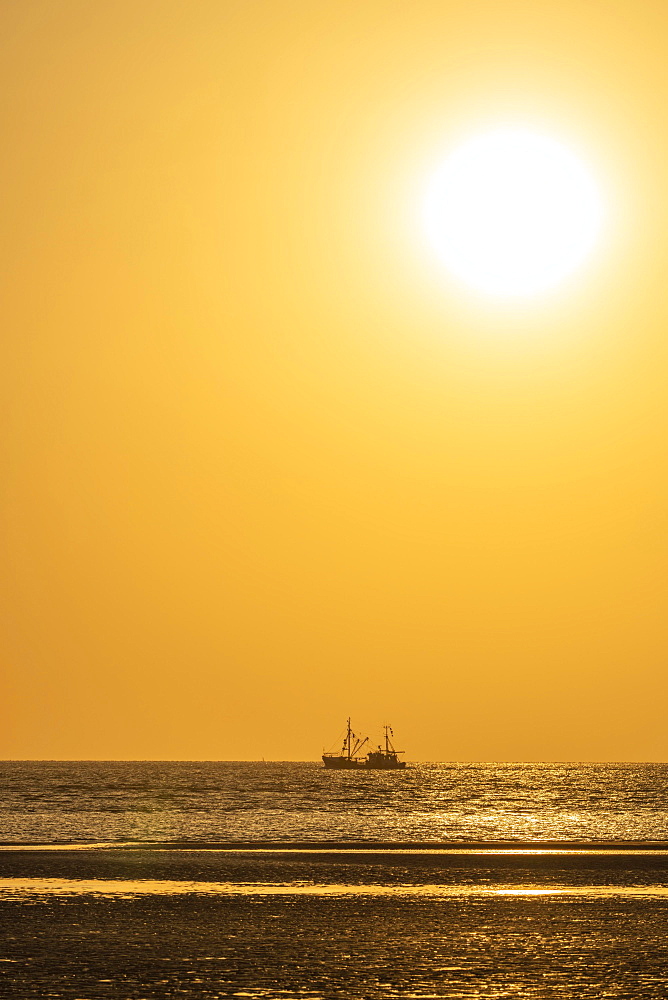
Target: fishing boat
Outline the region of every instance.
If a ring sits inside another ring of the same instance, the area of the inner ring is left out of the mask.
[[[376,749],[368,750],[365,756],[361,756],[361,751],[369,741],[368,737],[360,737],[352,731],[350,718],[348,718],[346,732],[340,753],[323,753],[322,758],[325,769],[351,770],[356,769],[405,769],[406,763],[398,759],[398,755],[405,752],[394,748],[390,738],[394,735],[390,725],[384,725],[384,748],[379,744]]]

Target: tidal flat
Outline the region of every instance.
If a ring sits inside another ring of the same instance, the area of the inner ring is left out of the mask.
[[[668,992],[668,852],[635,844],[617,848],[497,848],[300,850],[284,849],[176,848],[172,845],[47,849],[2,849],[0,857],[0,995],[7,1000],[54,998],[72,1000],[252,997],[285,1000],[301,998],[425,998],[582,997],[665,998]]]

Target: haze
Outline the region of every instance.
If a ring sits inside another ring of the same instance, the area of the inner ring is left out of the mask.
[[[0,175],[4,331],[0,347],[4,653],[0,756],[12,758],[316,759],[351,715],[361,730],[389,720],[409,760],[666,760],[667,601],[666,344],[668,9],[664,3],[377,2],[52,2],[7,0],[0,11],[3,154]],[[500,305],[454,284],[426,240],[419,220],[425,185],[444,154],[467,135],[508,122],[539,130],[578,151],[600,180],[610,207],[607,232],[592,262],[549,295]]]

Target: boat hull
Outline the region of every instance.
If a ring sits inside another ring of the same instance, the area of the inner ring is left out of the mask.
[[[366,761],[362,761],[354,758],[349,758],[345,756],[323,755],[322,759],[326,769],[346,770],[361,769],[366,766]]]
[[[401,761],[367,762],[363,765],[367,769],[390,770],[400,770],[406,768],[406,762]]]
[[[321,756],[325,769],[348,770],[372,769],[374,770],[399,770],[407,768],[405,762],[386,758],[382,755],[378,754],[368,755],[379,759],[369,760],[369,758],[362,760],[343,756],[325,755]]]

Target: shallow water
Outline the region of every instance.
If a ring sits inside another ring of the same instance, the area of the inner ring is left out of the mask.
[[[0,900],[23,900],[31,903],[43,897],[56,896],[102,897],[111,899],[147,896],[203,895],[264,897],[268,896],[315,897],[350,896],[362,898],[388,896],[395,898],[438,898],[468,896],[576,896],[592,898],[621,897],[647,897],[668,898],[668,886],[586,886],[564,885],[549,888],[532,885],[496,885],[489,887],[470,885],[455,885],[394,883],[390,885],[369,884],[267,883],[238,883],[199,881],[79,879],[17,878],[13,879],[0,879]]]
[[[170,840],[207,841],[379,840],[383,841],[498,840],[668,840],[668,764],[604,764],[414,764],[404,772],[331,772],[316,763],[136,762],[4,762],[0,764],[0,841],[49,843],[81,841]]]

